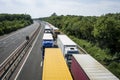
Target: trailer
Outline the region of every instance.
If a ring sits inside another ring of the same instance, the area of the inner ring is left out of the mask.
[[[73,77],[74,80],[120,80],[115,76],[108,70],[96,60],[88,54],[73,54],[71,66],[71,73]]]
[[[59,29],[57,27],[53,27],[53,32],[52,30],[54,39],[57,39],[57,35],[61,34],[60,33]]]
[[[52,35],[53,34],[48,33],[44,33],[43,38],[42,46],[45,47],[53,47],[54,43],[54,41]]]
[[[76,43],[71,40],[68,36],[64,35],[58,35],[57,40],[58,47],[60,48],[64,56],[68,63],[69,66],[71,63],[71,58],[72,54],[78,54],[79,53],[77,47]]]
[[[43,67],[43,71],[42,80],[73,80],[69,70],[63,56],[61,50],[58,48],[46,48],[45,51],[44,63]]]
[[[60,33],[59,29],[51,24],[48,23],[51,29],[51,31],[53,35],[54,39],[56,39],[58,34],[60,34]]]
[[[46,25],[51,28],[50,29],[50,30],[53,35],[53,36],[55,40],[57,38],[57,34],[58,35],[61,33],[59,29],[60,28],[58,28],[47,22],[46,21]]]
[[[54,46],[54,41],[51,33],[44,33],[42,43],[42,55],[44,59],[44,50],[45,48],[49,48]]]
[[[45,26],[44,33],[51,33],[52,29],[51,28],[47,23]]]

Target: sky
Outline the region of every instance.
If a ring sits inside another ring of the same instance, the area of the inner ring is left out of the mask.
[[[98,16],[103,15],[109,13],[120,13],[120,0],[0,0],[0,13],[18,14],[30,14],[32,18],[47,17],[48,17],[55,12],[58,15],[74,15],[91,16]]]

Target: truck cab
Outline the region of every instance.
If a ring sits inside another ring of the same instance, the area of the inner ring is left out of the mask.
[[[79,53],[77,48],[75,47],[66,47],[65,50],[65,57],[69,67],[70,67],[72,59],[72,54],[78,54]]]
[[[44,58],[44,49],[46,48],[50,48],[54,46],[54,41],[51,33],[44,33],[42,43],[42,55]]]
[[[68,36],[64,35],[58,35],[57,42],[58,46],[61,50],[69,66],[70,63],[71,65],[71,60],[72,54],[78,54],[79,53],[77,47],[76,43],[69,38]]]
[[[52,30],[49,25],[46,24],[45,26],[44,33],[53,33],[51,32]]]
[[[46,48],[49,47],[53,47],[53,42],[55,41],[51,40],[46,40],[44,39],[42,44],[44,48],[45,46]]]

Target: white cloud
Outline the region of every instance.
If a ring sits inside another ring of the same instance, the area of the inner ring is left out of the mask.
[[[54,12],[55,12],[59,15],[65,15],[69,14],[76,15],[101,15],[106,13],[115,12],[120,12],[120,1],[104,0],[98,1],[92,0],[88,0],[88,2],[84,0],[0,0],[0,12],[3,13],[25,13],[29,14],[33,17],[38,17],[49,16]]]

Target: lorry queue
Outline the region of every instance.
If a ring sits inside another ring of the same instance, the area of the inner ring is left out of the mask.
[[[58,28],[55,27],[47,22],[46,23],[44,31],[42,46],[42,56],[44,61],[43,66],[43,75],[42,79],[45,80],[107,80],[105,79],[112,80],[120,80],[115,76],[108,70],[96,60],[88,54],[81,54],[79,51],[77,47],[77,44],[73,41],[66,35],[61,33]],[[57,48],[56,46],[57,44]]]

